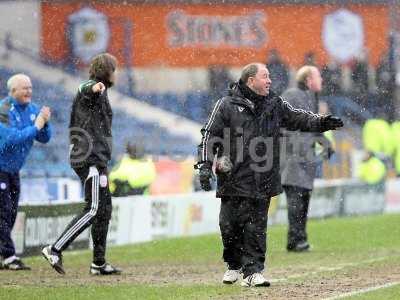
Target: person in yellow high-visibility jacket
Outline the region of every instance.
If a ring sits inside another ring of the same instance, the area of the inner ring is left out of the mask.
[[[364,149],[369,152],[383,154],[388,157],[392,156],[395,150],[396,145],[393,140],[393,131],[391,127],[387,121],[383,119],[370,119],[364,124],[362,131],[362,137]]]
[[[109,174],[110,186],[110,190],[113,196],[122,196],[135,195],[148,194],[150,185],[156,179],[156,169],[153,162],[149,157],[148,159],[144,158],[144,152],[141,146],[128,143],[127,148],[127,154],[124,155],[116,168]]]
[[[360,179],[368,184],[375,185],[383,182],[385,178],[387,172],[387,168],[384,162],[378,157],[372,153],[368,153],[368,155],[361,163],[358,168],[357,172]]]
[[[400,174],[400,121],[396,121],[392,123],[392,139],[394,146],[395,150],[393,154],[393,163],[397,176],[399,176]]]

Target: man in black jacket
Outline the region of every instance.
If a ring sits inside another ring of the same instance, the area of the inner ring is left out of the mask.
[[[106,91],[114,84],[117,59],[108,53],[104,53],[93,58],[89,71],[90,79],[80,85],[72,107],[70,126],[70,158],[71,166],[79,177],[84,187],[86,204],[82,213],[75,217],[55,243],[42,249],[43,255],[54,269],[61,274],[65,274],[62,263],[62,253],[74,240],[78,235],[91,225],[91,233],[93,241],[93,262],[90,267],[90,273],[94,275],[103,275],[118,274],[122,271],[106,262],[105,256],[108,227],[112,211],[111,195],[109,189],[107,165],[111,157],[112,135],[111,129],[112,121],[112,111]]]
[[[268,70],[264,64],[252,63],[243,68],[239,81],[231,86],[229,95],[218,100],[206,124],[201,131],[203,137],[198,149],[199,157],[196,166],[199,170],[201,187],[205,190],[211,190],[212,168],[214,156],[217,155],[216,172],[218,178],[217,197],[221,198],[220,227],[224,249],[223,256],[228,268],[223,277],[223,282],[228,284],[235,283],[243,271],[243,286],[269,286],[270,284],[262,274],[264,268],[266,245],[267,214],[271,197],[282,192],[279,171],[280,149],[279,142],[281,126],[292,130],[321,132],[343,126],[341,119],[330,116],[321,116],[295,108],[268,89],[271,84]]]

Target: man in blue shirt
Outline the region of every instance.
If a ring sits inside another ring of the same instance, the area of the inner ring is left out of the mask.
[[[49,107],[44,106],[41,110],[35,105],[31,103],[32,85],[29,77],[23,74],[16,74],[8,80],[7,85],[9,92],[9,96],[0,102],[0,117],[1,121],[0,128],[0,231],[0,254],[3,258],[2,268],[10,270],[24,270],[29,269],[15,254],[15,249],[14,244],[11,238],[11,232],[14,225],[17,213],[20,190],[20,183],[19,172],[23,165],[35,140],[45,144],[50,140],[51,134],[51,129],[48,123],[51,115]]]

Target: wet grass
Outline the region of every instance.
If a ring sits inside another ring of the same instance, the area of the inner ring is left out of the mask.
[[[291,270],[290,274],[297,274],[301,277],[302,272],[327,270],[332,267],[363,264],[371,260],[380,259],[400,262],[400,214],[374,216],[315,220],[309,222],[309,240],[313,247],[309,253],[288,253],[285,249],[287,226],[275,226],[268,229],[268,255],[267,259],[268,273],[280,274],[280,270]],[[126,278],[119,283],[117,279],[107,283],[105,279],[79,283],[79,272],[85,272],[86,276],[91,259],[91,250],[65,254],[65,265],[68,273],[75,272],[75,280],[63,282],[63,278],[58,277],[56,286],[49,285],[51,276],[57,276],[46,264],[41,257],[33,257],[24,259],[34,270],[30,272],[18,272],[0,271],[0,299],[118,299],[213,299],[233,295],[245,297],[246,292],[237,285],[225,287],[216,280],[215,284],[204,283],[194,281],[180,285],[166,279],[164,284],[158,283],[138,284],[130,273],[132,284],[126,284]],[[190,265],[196,269],[196,266],[213,265],[215,270],[220,271],[219,278],[224,270],[221,260],[222,247],[219,235],[208,235],[197,237],[160,240],[147,243],[117,247],[110,247],[107,255],[110,262],[123,266],[139,266],[142,270],[147,266],[155,268],[159,265],[168,268],[168,266]],[[365,298],[368,299],[392,299],[382,295],[382,298]],[[35,277],[46,276],[42,282]],[[398,288],[394,287],[389,289],[398,292]]]

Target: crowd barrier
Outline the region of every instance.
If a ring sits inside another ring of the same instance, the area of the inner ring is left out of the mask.
[[[157,196],[138,196],[113,198],[113,216],[110,224],[108,241],[109,245],[120,245],[144,242],[162,238],[173,237],[191,236],[218,232],[218,220],[220,201],[215,198],[215,192],[198,192],[189,194]],[[392,179],[381,185],[371,186],[352,180],[317,181],[314,190],[310,206],[309,217],[314,218],[322,218],[360,214],[374,214],[386,212],[400,212],[400,179]],[[13,234],[18,254],[25,255],[38,254],[41,247],[54,241],[61,233],[67,224],[82,207],[82,202],[55,201],[42,205],[36,202],[21,204]],[[285,196],[281,195],[272,199],[269,214],[269,225],[287,223],[287,214]],[[85,248],[90,247],[90,234],[87,229],[71,246],[72,249]]]

